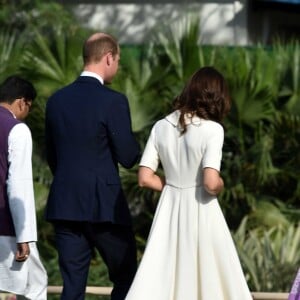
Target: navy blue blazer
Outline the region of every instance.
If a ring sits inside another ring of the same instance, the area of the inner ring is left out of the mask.
[[[59,220],[65,220],[99,222],[111,222],[119,224],[130,224],[131,220],[127,202],[122,189],[118,169],[119,162],[124,168],[130,168],[138,161],[140,154],[140,148],[132,132],[128,100],[124,95],[103,85],[96,79],[92,77],[80,76],[76,81],[56,92],[49,98],[46,108],[46,128],[45,132],[48,163],[54,177],[51,185],[45,212],[46,219],[50,221]]]

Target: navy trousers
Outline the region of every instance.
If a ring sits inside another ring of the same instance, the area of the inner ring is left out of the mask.
[[[137,268],[136,247],[134,235],[131,227],[118,225],[109,223],[97,223],[66,221],[55,221],[54,226],[56,239],[56,243],[59,257],[59,265],[63,280],[63,288],[61,300],[83,300],[85,297],[85,291],[87,282],[89,267],[94,249],[97,249],[106,265],[109,273],[109,277],[113,284],[113,288],[111,296],[111,300],[124,300],[125,297],[132,282]]]

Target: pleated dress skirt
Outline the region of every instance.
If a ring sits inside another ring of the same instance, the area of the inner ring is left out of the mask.
[[[202,187],[178,188],[166,185],[161,195],[153,221],[144,254],[133,283],[127,295],[126,300],[252,300],[251,294],[248,288],[234,244],[231,235],[216,197],[209,196]]]

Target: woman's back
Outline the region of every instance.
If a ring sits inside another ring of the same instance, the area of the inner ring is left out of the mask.
[[[215,122],[201,119],[195,116],[191,119],[187,118],[188,128],[186,134],[181,134],[180,127],[178,127],[179,112],[176,111],[156,123],[153,129],[154,138],[154,142],[158,155],[163,167],[166,178],[166,183],[170,185],[182,188],[198,186],[202,185],[202,170],[205,165],[209,163],[209,167],[214,167],[219,171],[222,153],[221,152],[223,141],[223,130],[222,126]]]

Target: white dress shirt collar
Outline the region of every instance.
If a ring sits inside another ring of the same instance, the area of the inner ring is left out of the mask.
[[[97,74],[93,72],[87,71],[83,71],[80,75],[80,76],[84,76],[93,77],[100,81],[100,82],[103,86],[104,82],[104,81],[102,77]]]

